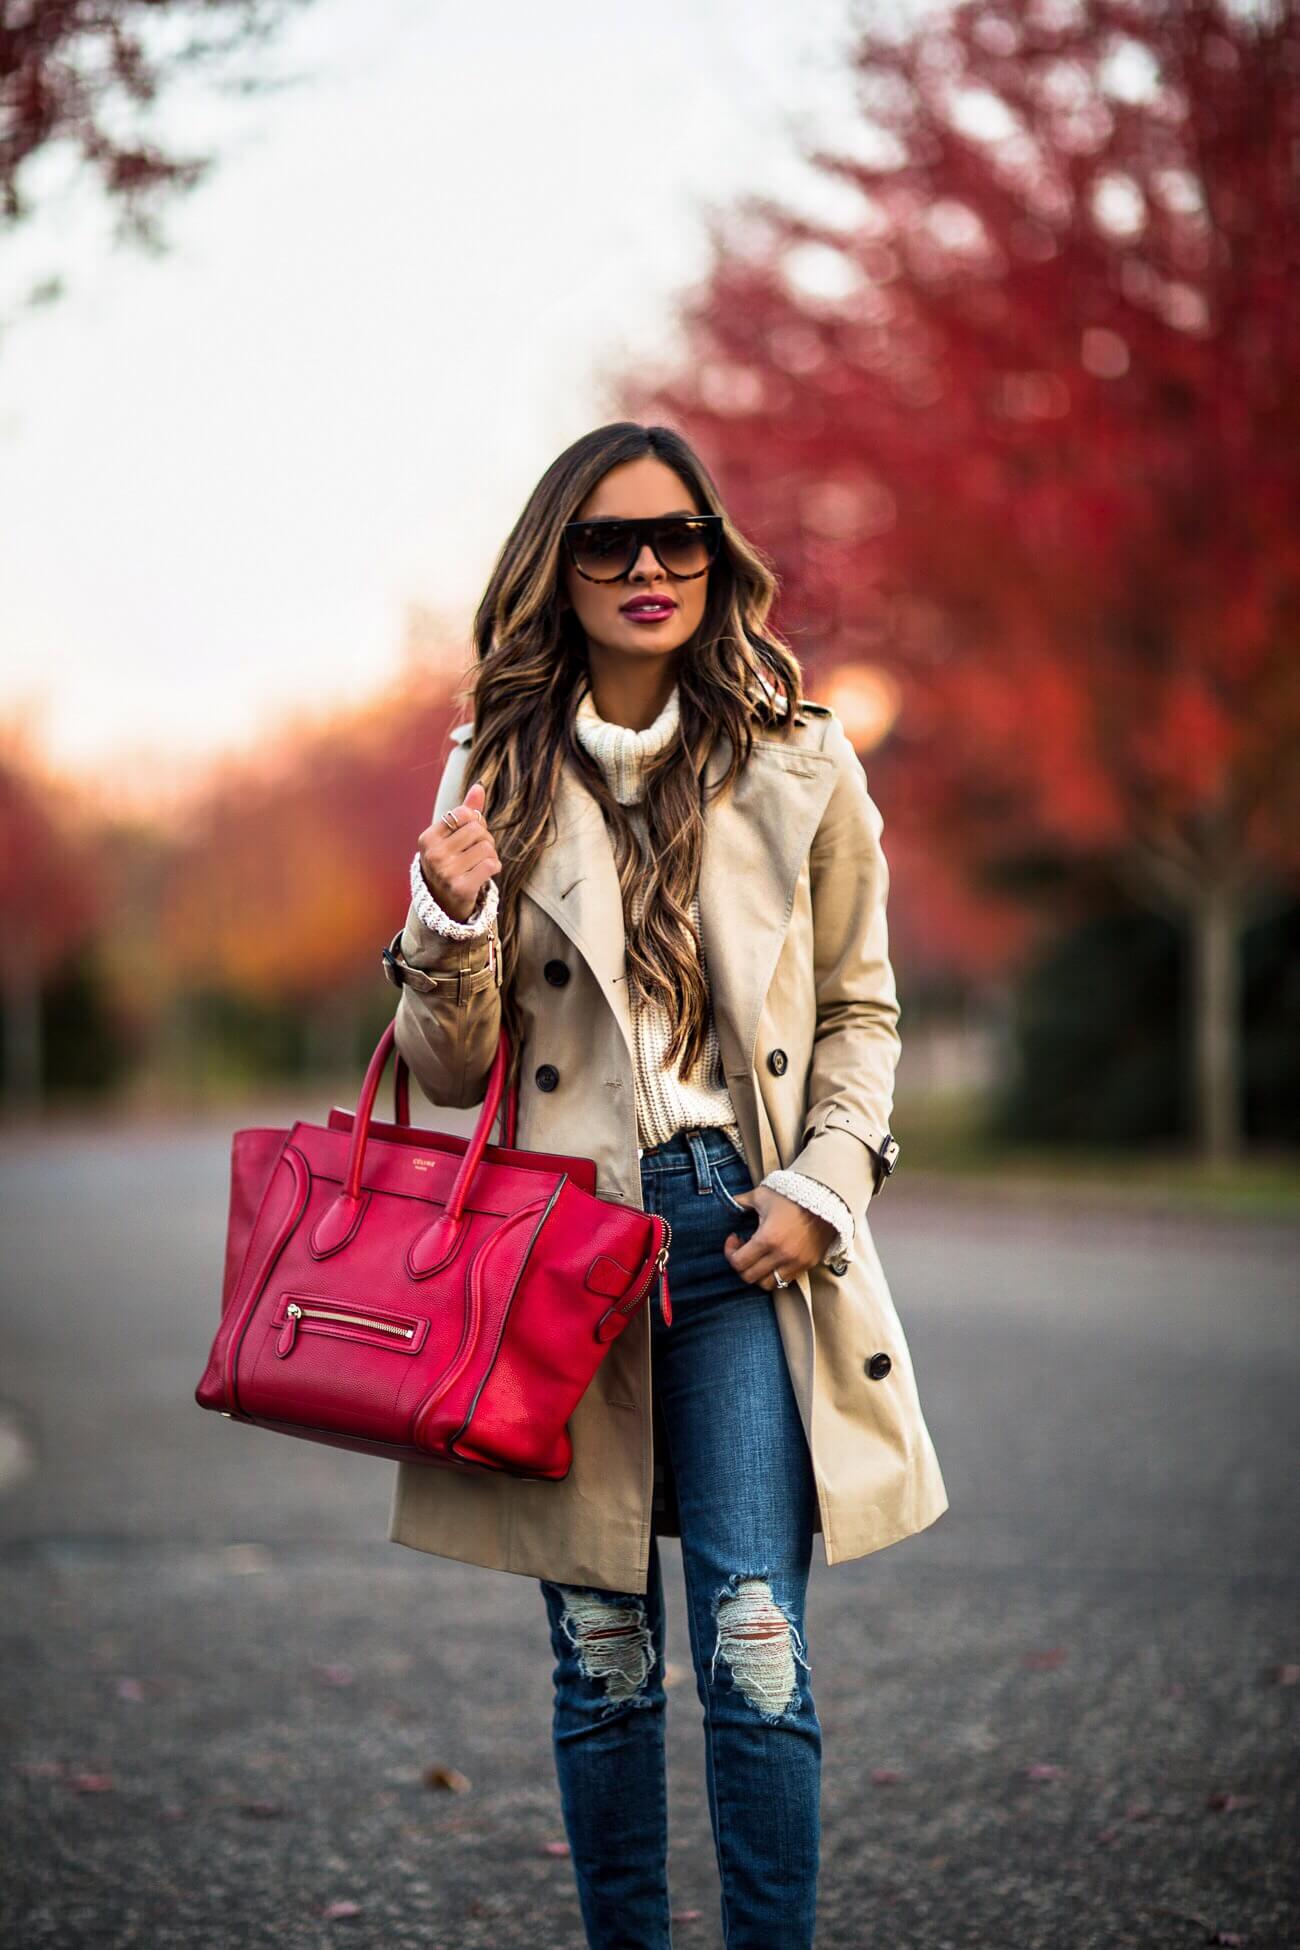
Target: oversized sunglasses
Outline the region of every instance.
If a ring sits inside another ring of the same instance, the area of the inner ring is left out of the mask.
[[[598,582],[617,582],[630,572],[647,541],[662,568],[676,579],[691,579],[704,574],[717,555],[722,535],[723,516],[716,514],[651,518],[606,518],[566,523],[561,531],[570,562],[584,578]]]

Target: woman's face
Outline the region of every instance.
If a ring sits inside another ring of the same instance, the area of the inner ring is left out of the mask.
[[[703,619],[710,571],[689,579],[674,579],[662,567],[646,541],[626,577],[602,584],[586,578],[563,556],[564,591],[591,646],[630,658],[663,658],[689,641]],[[612,467],[578,509],[573,519],[634,518],[699,513],[688,486],[672,468],[654,456],[644,456]],[[625,606],[650,595],[673,605],[660,619],[638,621]]]

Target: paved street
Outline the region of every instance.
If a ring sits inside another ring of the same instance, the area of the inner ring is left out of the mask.
[[[564,1835],[549,1752],[550,1644],[535,1582],[439,1560],[386,1541],[392,1464],[237,1426],[197,1409],[192,1394],[215,1326],[225,1221],[227,1121],[3,1142],[0,1152],[0,1563],[3,1597],[0,1941],[16,1950],[85,1945],[583,1950],[569,1862],[545,1849]],[[1300,1612],[1297,1555],[1297,1228],[1063,1208],[912,1180],[903,1172],[872,1213],[874,1230],[906,1329],[953,1506],[932,1529],[886,1551],[829,1570],[816,1554],[807,1639],[826,1744],[819,1950],[1038,1950],[1300,1942],[1296,1863]],[[669,1541],[671,1868],[679,1950],[721,1945],[698,1704],[689,1667],[677,1545]],[[424,1784],[437,1766],[468,1777],[463,1792]]]

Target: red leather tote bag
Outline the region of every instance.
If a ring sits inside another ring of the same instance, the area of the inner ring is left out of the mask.
[[[663,1319],[672,1320],[666,1269],[671,1228],[663,1218],[598,1196],[592,1160],[514,1149],[517,1092],[509,1092],[503,1146],[486,1141],[500,1105],[511,1050],[504,1025],[477,1125],[470,1138],[410,1127],[408,1066],[396,1051],[393,1123],[373,1118],[376,1093],[395,1038],[388,1024],[367,1067],[355,1115],[335,1106],[326,1127],[299,1121],[288,1130],[247,1129],[234,1133],[221,1321],[195,1398],[200,1406],[263,1428],[404,1461],[559,1481],[573,1462],[567,1422],[601,1362],[658,1283]]]

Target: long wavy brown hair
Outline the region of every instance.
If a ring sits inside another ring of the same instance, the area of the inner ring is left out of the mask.
[[[461,697],[473,723],[465,781],[485,784],[484,813],[502,864],[498,877],[503,1016],[513,1049],[509,1085],[518,1075],[525,1025],[514,981],[517,958],[515,921],[522,890],[550,837],[552,799],[561,766],[567,759],[600,804],[611,837],[623,900],[628,980],[636,998],[665,1006],[673,1029],[665,1060],[692,1076],[706,1051],[708,1002],[690,910],[699,875],[704,832],[704,769],[720,729],[729,735],[732,757],[717,789],[723,794],[749,759],[755,722],[781,736],[804,701],[798,660],[766,623],[779,583],[771,562],[730,521],[710,473],[682,435],[667,426],[616,422],[592,429],[559,454],[536,484],[497,558],[474,620],[474,673]],[[643,860],[625,810],[610,791],[604,773],[575,736],[574,718],[589,677],[586,637],[572,609],[563,606],[561,532],[610,468],[649,454],[673,468],[690,490],[697,511],[723,515],[723,542],[708,574],[705,612],[695,634],[676,653],[681,737],[647,762],[643,786],[651,855]],[[639,916],[633,919],[633,886],[643,893]]]

